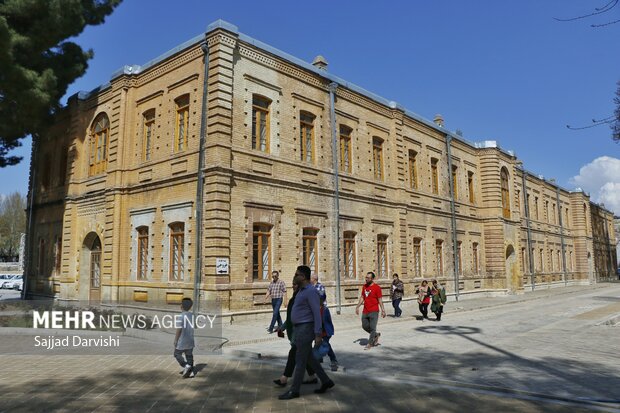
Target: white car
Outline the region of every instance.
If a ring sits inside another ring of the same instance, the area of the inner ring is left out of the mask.
[[[15,275],[5,280],[1,281],[0,288],[9,289],[14,289],[21,290],[23,287],[23,279],[22,275]]]

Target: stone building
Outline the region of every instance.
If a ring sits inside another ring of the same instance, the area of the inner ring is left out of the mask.
[[[206,32],[143,66],[127,66],[113,74],[110,82],[90,92],[73,95],[55,126],[33,146],[30,186],[33,199],[27,284],[29,295],[65,299],[133,303],[176,303],[184,296],[199,296],[202,304],[218,302],[224,311],[237,312],[265,309],[262,299],[272,270],[279,270],[288,285],[297,265],[307,263],[327,287],[331,304],[354,302],[366,271],[376,271],[381,286],[388,288],[393,273],[401,274],[408,295],[422,278],[438,278],[453,295],[519,293],[535,287],[594,282],[609,275],[616,259],[607,246],[615,244],[611,212],[591,203],[586,193],[569,191],[524,169],[514,154],[491,141],[474,144],[445,129],[440,115],[433,122],[327,72],[327,61],[319,56],[311,65],[238,32],[236,27],[218,20]]]

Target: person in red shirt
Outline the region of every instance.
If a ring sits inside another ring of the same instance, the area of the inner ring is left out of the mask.
[[[362,286],[360,299],[356,307],[356,314],[359,315],[359,308],[363,303],[362,324],[362,328],[370,334],[368,343],[364,349],[367,350],[378,344],[380,333],[376,331],[379,315],[379,308],[381,308],[381,315],[384,319],[386,315],[382,300],[382,292],[380,286],[374,283],[375,276],[374,272],[368,272],[365,278],[366,284]]]

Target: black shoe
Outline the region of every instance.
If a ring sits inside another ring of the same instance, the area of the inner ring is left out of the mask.
[[[280,379],[277,379],[272,381],[278,386],[280,387],[284,387],[288,384],[286,382],[282,383]]]
[[[297,398],[300,396],[299,393],[295,392],[289,390],[285,393],[278,396],[278,399],[283,400],[288,400],[292,399]]]
[[[329,382],[325,383],[322,384],[320,388],[314,390],[314,393],[320,394],[324,393],[329,389],[335,386],[335,384],[331,379]]]
[[[318,379],[316,377],[314,378],[302,381],[302,384],[316,384],[318,383]]]

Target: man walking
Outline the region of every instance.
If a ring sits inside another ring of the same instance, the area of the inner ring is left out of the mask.
[[[279,280],[279,271],[272,271],[272,282],[270,283],[265,296],[264,301],[267,302],[268,298],[271,297],[271,301],[273,313],[271,323],[267,329],[269,334],[273,333],[276,320],[278,324],[278,328],[281,328],[283,323],[280,313],[280,309],[286,294],[286,288],[285,283],[281,280]]]
[[[363,303],[362,324],[362,328],[370,334],[365,350],[368,350],[377,345],[380,335],[376,330],[379,314],[379,306],[381,309],[381,315],[384,319],[386,315],[382,300],[382,292],[380,287],[374,283],[375,276],[374,272],[367,272],[365,279],[366,283],[362,288],[360,299],[355,310],[357,315],[359,315],[359,308]]]
[[[404,292],[404,284],[399,278],[398,274],[394,273],[393,276],[393,281],[390,292],[390,296],[395,313],[394,314],[395,317],[401,317],[402,311],[400,308],[400,304],[402,300]]]
[[[319,296],[315,289],[310,283],[311,269],[306,266],[299,266],[295,274],[295,282],[300,286],[295,299],[291,313],[291,318],[294,325],[294,336],[297,349],[295,370],[293,376],[293,381],[290,390],[279,396],[279,400],[287,400],[299,397],[300,390],[306,365],[308,362],[321,381],[321,387],[314,391],[320,395],[336,385],[327,375],[320,364],[312,355],[312,345],[313,339],[315,347],[319,347],[322,341],[322,322],[321,318]]]
[[[317,291],[320,297],[326,298],[326,294],[325,287],[320,283],[318,279],[318,275],[316,273],[311,275],[311,283]],[[327,306],[326,300],[323,305]]]

